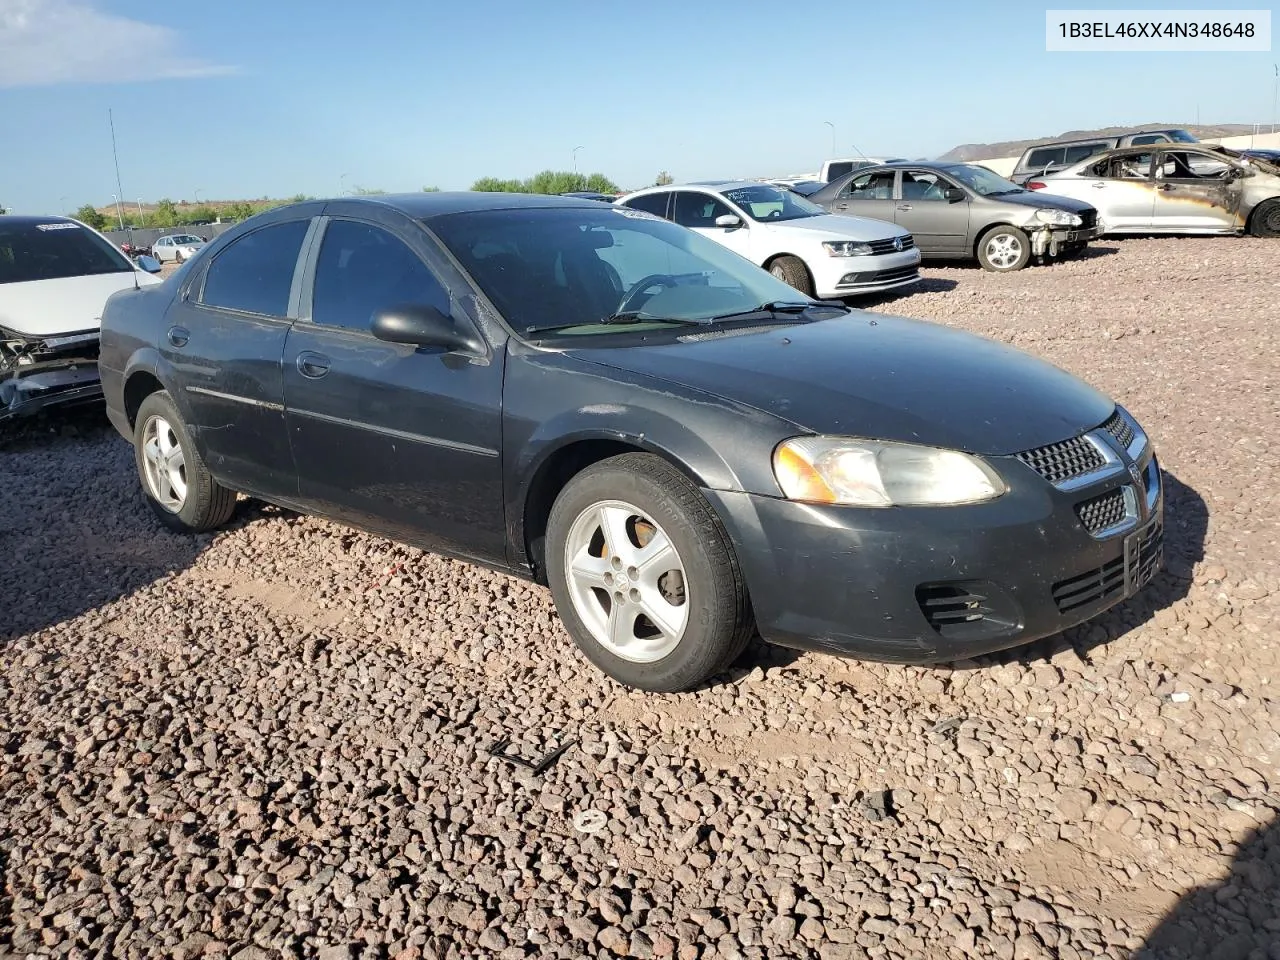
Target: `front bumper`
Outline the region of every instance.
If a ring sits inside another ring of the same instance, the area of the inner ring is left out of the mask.
[[[994,502],[964,507],[865,509],[804,504],[739,492],[707,491],[735,544],[762,637],[772,643],[867,659],[907,663],[943,663],[1022,645],[1086,621],[1143,589],[1163,564],[1163,485],[1158,464],[1152,454],[1143,456],[1142,490],[1133,485],[1135,514],[1103,535],[1090,534],[1075,511],[1081,503],[1118,489],[1117,476],[1060,491],[1015,458],[992,458],[1011,490]]]
[[[96,362],[88,361],[66,364],[44,364],[28,372],[20,368],[18,373],[0,379],[0,422],[14,418],[33,415],[50,406],[96,401],[103,396]]]
[[[1083,245],[1101,236],[1103,229],[1101,225],[1077,228],[1055,227],[1047,225],[1030,228],[1032,243],[1032,252],[1036,257],[1044,256],[1055,257],[1065,248]]]
[[[824,254],[821,260],[810,264],[817,297],[824,299],[875,293],[912,285],[920,281],[919,266],[922,259],[919,250],[914,247],[908,250],[887,254],[852,257],[829,257]]]

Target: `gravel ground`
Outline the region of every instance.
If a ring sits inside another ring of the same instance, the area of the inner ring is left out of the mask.
[[[1035,958],[1138,957],[1280,960],[1280,697],[1272,686],[1280,657],[1277,465],[1280,243],[1241,238],[1101,242],[1085,259],[1000,277],[972,268],[927,269],[924,289],[875,306],[968,328],[1045,356],[1117,396],[1151,431],[1168,473],[1168,566],[1145,595],[1070,633],[1008,654],[936,669],[885,666],[752,646],[731,676],[693,695],[630,695],[599,675],[570,645],[542,589],[328,523],[246,503],[230,530],[194,541],[162,532],[141,503],[129,449],[96,412],[29,423],[0,435],[0,651],[0,939],[15,955],[145,957],[604,957]],[[526,758],[576,740],[541,777],[488,753],[504,737]]]

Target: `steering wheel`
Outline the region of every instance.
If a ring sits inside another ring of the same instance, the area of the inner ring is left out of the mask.
[[[631,286],[627,291],[617,309],[616,313],[623,313],[631,309],[631,301],[655,285],[670,288],[677,285],[670,275],[664,274],[650,274]]]

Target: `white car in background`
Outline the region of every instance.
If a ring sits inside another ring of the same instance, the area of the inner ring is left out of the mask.
[[[181,263],[193,256],[202,247],[208,242],[199,236],[188,234],[175,235],[161,237],[152,245],[152,253],[154,257],[163,263],[171,260]]]
[[[100,321],[107,299],[118,291],[163,282],[153,274],[161,269],[159,262],[144,256],[133,262],[103,235],[71,217],[0,215],[0,421],[32,413],[53,404],[95,399],[102,395],[97,366]]]
[[[909,231],[892,223],[868,218],[833,215],[788,189],[755,181],[730,180],[701,182],[645,188],[617,199],[617,204],[661,216],[716,241],[765,269],[807,295],[825,299],[883,292],[919,283],[920,254]]]

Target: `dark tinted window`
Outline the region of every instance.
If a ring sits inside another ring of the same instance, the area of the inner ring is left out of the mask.
[[[1143,145],[1166,141],[1168,138],[1159,134],[1150,134],[1132,137],[1131,145]]]
[[[1110,144],[1102,142],[1087,144],[1083,144],[1067,147],[1065,155],[1065,163],[1071,165],[1103,151],[1109,148]]]
[[[101,237],[78,224],[70,222],[0,224],[0,284],[103,274],[132,272],[133,268],[126,258]]]
[[[689,191],[677,191],[675,195],[674,213],[673,218],[676,223],[691,228],[714,228],[717,217],[733,213],[725,204],[710,195]]]
[[[422,260],[400,240],[381,228],[353,221],[333,220],[326,228],[317,264],[312,313],[312,320],[319,324],[368,331],[375,311],[398,304],[410,303],[435,306],[447,316],[451,311],[447,292]]]
[[[1052,147],[1050,148],[1043,148],[1031,151],[1025,163],[1027,168],[1040,169],[1051,164],[1060,164],[1064,162],[1065,156],[1065,147]]]
[[[309,225],[310,220],[296,220],[273,225],[255,231],[235,241],[216,256],[209,268],[204,283],[201,302],[207,305],[273,316],[286,316],[291,285],[301,245]]]
[[[836,162],[828,165],[827,169],[828,183],[851,172],[855,167],[854,162]]]
[[[664,191],[658,193],[641,196],[626,201],[625,206],[645,211],[656,215],[665,217],[669,193]]]

